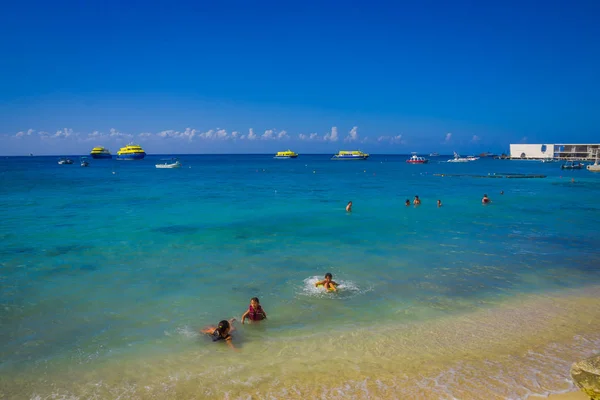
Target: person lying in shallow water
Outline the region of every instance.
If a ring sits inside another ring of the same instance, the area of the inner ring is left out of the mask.
[[[200,332],[208,335],[212,338],[213,342],[224,341],[230,348],[235,349],[234,345],[232,343],[232,339],[231,332],[234,331],[233,322],[236,320],[233,318],[229,320],[224,320],[220,321],[217,327],[211,326],[201,330]]]
[[[325,279],[321,281],[316,282],[315,285],[317,287],[321,285],[327,290],[333,291],[337,291],[337,287],[338,285],[336,282],[332,281],[332,274],[330,273],[326,273],[325,275]]]

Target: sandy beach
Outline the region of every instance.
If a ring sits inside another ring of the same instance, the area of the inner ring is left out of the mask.
[[[548,396],[547,398],[551,400],[589,400],[589,396],[588,398],[582,391],[575,391],[577,392],[572,392],[560,394],[556,394]],[[533,397],[531,398],[533,399],[538,398],[537,396]],[[543,397],[538,397],[541,398],[543,398]]]

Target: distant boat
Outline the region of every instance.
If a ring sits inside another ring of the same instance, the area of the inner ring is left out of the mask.
[[[298,156],[298,154],[288,149],[289,150],[277,152],[274,158],[279,159],[284,159],[297,158]]]
[[[80,158],[80,166],[83,167],[88,167],[90,164],[87,157],[84,156]]]
[[[109,150],[103,147],[99,146],[95,147],[91,150],[90,155],[93,159],[110,159],[113,157],[112,156]]]
[[[33,157],[33,153],[29,153],[30,158],[32,155]]]
[[[460,155],[458,153],[454,152],[454,158],[452,159],[447,160],[447,162],[456,163],[464,163],[472,161],[474,161],[468,158],[460,157]]]
[[[335,160],[366,160],[369,156],[369,154],[357,150],[355,151],[340,151],[335,155],[330,159]]]
[[[579,162],[577,163],[576,163],[573,161],[567,161],[565,164],[561,165],[561,169],[573,170],[578,169],[583,169],[584,164]]]
[[[413,164],[427,164],[429,160],[423,157],[417,156],[416,153],[413,153],[413,154],[410,158],[406,160],[406,163]]]
[[[169,159],[165,159],[161,160],[164,162],[155,165],[155,167],[161,169],[176,168],[180,168],[182,164],[181,164],[177,158],[173,158]]]
[[[588,165],[586,167],[587,170],[591,172],[600,172],[600,166],[598,163],[598,158],[600,151],[600,150],[597,150],[596,152],[596,156],[594,164]]]
[[[74,162],[73,160],[65,157],[63,157],[59,159],[58,164],[60,165],[73,164]]]
[[[117,153],[117,160],[140,160],[144,158],[146,154],[144,150],[141,147],[141,146],[131,143],[121,148]]]

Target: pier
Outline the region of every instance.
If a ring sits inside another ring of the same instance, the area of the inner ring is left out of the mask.
[[[545,178],[548,176],[539,174],[529,174],[507,173],[490,173],[486,175],[470,174],[441,174],[433,174],[434,176],[443,177],[457,177],[480,178],[490,178],[492,179],[497,178],[520,179]]]

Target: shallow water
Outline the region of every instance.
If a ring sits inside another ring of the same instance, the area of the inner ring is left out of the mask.
[[[558,165],[522,161],[482,160],[466,164],[406,165],[403,156],[374,156],[365,162],[330,162],[327,156],[302,156],[295,160],[275,160],[268,156],[183,156],[184,169],[155,170],[153,156],[137,163],[95,159],[90,168],[58,164],[50,157],[0,159],[0,304],[0,390],[8,398],[200,398],[210,396],[237,398],[367,398],[480,398],[483,390],[489,398],[519,398],[569,389],[568,368],[572,362],[599,349],[598,242],[600,175],[585,171],[561,171]],[[233,338],[240,351],[235,353],[196,334],[199,328],[244,313],[252,296],[258,296],[269,317],[265,323],[239,326]],[[547,173],[544,179],[495,179],[433,176],[438,173],[481,174],[504,173]],[[327,271],[342,285],[339,293],[324,293],[311,285]],[[418,207],[405,207],[402,203],[418,194],[424,203]],[[494,201],[487,207],[479,203],[484,192]],[[348,199],[355,203],[351,215],[343,211]]]

